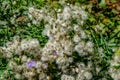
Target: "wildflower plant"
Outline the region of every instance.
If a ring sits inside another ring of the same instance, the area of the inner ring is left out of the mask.
[[[76,0],[77,1],[71,0],[72,1],[64,0],[57,1],[51,0],[46,1],[44,0],[31,0],[30,3],[26,0],[24,1],[20,0],[16,1],[9,1],[5,0],[0,2],[1,7],[0,12],[0,26],[2,26],[0,30],[0,39],[1,43],[0,52],[0,65],[2,68],[0,67],[0,79],[3,80],[94,80],[98,79],[105,80],[113,80],[111,79],[120,80],[119,74],[119,54],[113,54],[115,51],[119,52],[119,47],[117,51],[116,46],[113,51],[110,45],[115,42],[119,43],[119,40],[112,40],[117,35],[117,39],[119,36],[119,32],[116,32],[116,28],[113,32],[117,33],[113,35],[107,32],[107,29],[114,29],[110,27],[106,28],[107,24],[105,26],[101,21],[101,17],[107,16],[106,11],[104,15],[100,14],[96,17],[91,14],[91,13],[86,11],[87,8],[90,12],[94,7],[94,2],[92,5],[85,6],[79,3],[86,2],[88,1],[84,0],[80,0],[82,1]],[[105,9],[105,5],[101,6],[104,1],[101,1],[99,5],[100,6]],[[109,21],[107,22],[112,26],[115,26]],[[2,65],[4,62],[7,65]],[[116,27],[119,28],[119,26]]]

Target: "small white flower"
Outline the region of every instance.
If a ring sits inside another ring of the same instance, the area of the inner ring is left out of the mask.
[[[67,75],[63,74],[61,77],[61,80],[74,80],[76,79],[72,76]]]
[[[13,61],[10,61],[9,63],[9,67],[12,69],[14,69],[17,65],[17,63]]]
[[[22,62],[26,62],[27,60],[27,56],[25,55],[23,55],[21,59]]]
[[[65,64],[66,62],[66,61],[65,57],[58,57],[56,60],[56,64],[61,65]]]
[[[34,8],[32,7],[31,8],[30,6],[29,11],[31,14],[34,10]]]
[[[45,80],[46,76],[47,77],[45,73],[41,72],[39,75],[39,80]]]
[[[47,61],[48,61],[48,58],[46,54],[46,57],[44,56],[41,57],[41,61],[44,61],[42,62]]]
[[[42,62],[38,61],[37,62],[35,67],[37,68],[41,68],[42,64]]]
[[[15,78],[17,79],[21,79],[21,74],[17,73],[16,75],[15,73]]]
[[[77,31],[75,32],[79,31],[79,27],[80,29],[79,25],[74,25],[74,31]]]
[[[84,39],[87,37],[86,33],[82,30],[80,32],[80,36],[83,40]]]
[[[92,74],[90,72],[86,71],[82,74],[85,76],[85,79],[90,80],[92,78]]]
[[[23,75],[28,78],[32,77],[36,74],[33,72],[24,72]]]
[[[77,43],[78,42],[80,41],[80,37],[76,34],[75,36],[74,34],[73,41]]]

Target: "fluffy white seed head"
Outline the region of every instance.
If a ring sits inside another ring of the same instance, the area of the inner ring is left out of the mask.
[[[61,80],[74,80],[76,79],[72,76],[67,75],[63,74],[61,77]]]

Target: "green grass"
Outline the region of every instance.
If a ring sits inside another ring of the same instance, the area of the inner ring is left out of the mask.
[[[99,13],[99,11],[96,12],[96,8],[95,10],[92,11],[95,11],[95,15],[97,12],[97,14],[95,17],[93,12],[92,14],[91,14],[88,19],[86,23],[86,25],[84,25],[84,28],[89,29],[87,30],[91,32],[90,33],[93,39],[92,39],[95,44],[94,48],[95,52],[95,53],[92,59],[93,59],[93,63],[96,69],[97,66],[100,66],[102,68],[100,72],[97,75],[96,72],[93,72],[94,76],[93,79],[95,80],[99,78],[107,78],[109,80],[113,80],[113,78],[108,74],[108,70],[110,65],[109,60],[113,59],[111,58],[114,53],[112,50],[112,48],[117,47],[120,45],[120,41],[119,40],[120,36],[120,32],[118,28],[119,26],[118,22],[120,22],[116,20],[113,18],[118,16],[118,17],[120,16],[115,13],[108,11],[107,9],[103,10],[103,13]],[[97,48],[99,48],[102,47],[104,51],[104,55],[101,59],[101,55],[100,57],[99,54],[97,50],[99,49]],[[100,25],[101,28],[104,28],[101,30],[100,31],[95,29],[95,27],[97,24]],[[93,6],[93,9],[97,7],[95,6]],[[97,10],[99,10],[98,8]],[[106,18],[107,16],[107,20]]]

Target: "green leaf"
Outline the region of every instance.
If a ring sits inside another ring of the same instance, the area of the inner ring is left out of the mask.
[[[100,8],[106,9],[104,8],[106,8],[106,4],[105,0],[101,0],[99,4]]]

